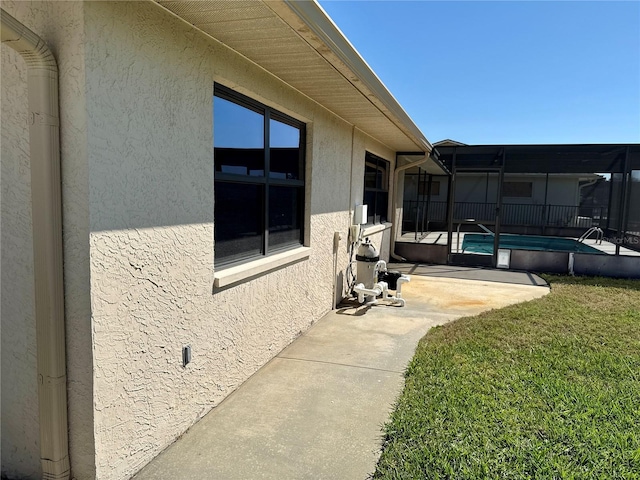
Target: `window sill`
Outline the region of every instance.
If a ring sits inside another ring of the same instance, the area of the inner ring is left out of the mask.
[[[247,280],[251,278],[256,277],[305,259],[309,258],[312,249],[308,247],[299,247],[294,249],[275,254],[239,265],[215,272],[214,275],[214,289],[229,287]]]
[[[392,227],[392,223],[388,222],[384,222],[386,223],[371,225],[366,225],[362,227],[362,234],[363,236],[367,236],[375,234],[383,231]]]

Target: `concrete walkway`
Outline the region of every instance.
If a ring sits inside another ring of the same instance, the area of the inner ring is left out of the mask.
[[[380,305],[371,307],[347,306],[328,314],[260,370],[133,478],[137,480],[221,479],[225,480],[242,479],[364,479],[374,472],[381,446],[382,427],[403,387],[403,371],[412,357],[418,342],[431,327],[449,322],[457,318],[544,296],[549,290],[540,278],[526,273],[491,271],[488,280],[477,270],[475,280],[442,276],[442,267],[397,265],[390,268],[413,269],[411,282],[403,286],[403,296],[408,302],[404,308]],[[474,272],[462,271],[462,277],[474,276]]]

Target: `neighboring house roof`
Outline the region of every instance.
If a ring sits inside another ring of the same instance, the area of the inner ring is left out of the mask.
[[[316,1],[269,0],[239,1],[224,1],[206,0],[198,1],[154,0],[161,6],[199,30],[229,47],[358,128],[396,151],[432,151],[432,145],[377,76]]]
[[[465,146],[468,145],[457,141],[456,141],[449,139],[444,139],[433,144],[434,147],[445,146]]]

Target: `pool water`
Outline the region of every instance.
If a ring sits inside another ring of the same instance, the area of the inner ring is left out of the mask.
[[[584,244],[569,238],[537,236],[506,234],[501,234],[499,247],[505,249],[572,252],[581,253],[606,254],[600,250]],[[462,243],[462,251],[466,253],[493,254],[494,236],[487,234],[465,234]]]

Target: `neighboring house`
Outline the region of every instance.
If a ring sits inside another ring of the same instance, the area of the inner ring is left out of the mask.
[[[503,223],[510,225],[535,225],[543,220],[544,207],[549,206],[546,221],[548,225],[567,226],[591,226],[589,220],[578,218],[583,189],[604,178],[595,174],[550,174],[547,182],[546,174],[505,174],[503,193],[504,216]],[[490,220],[494,212],[497,199],[498,181],[497,174],[467,173],[459,173],[457,177],[455,198],[456,204],[456,218],[478,217],[478,220],[483,219]],[[406,206],[414,204],[426,204],[428,197],[428,182],[416,171],[405,173],[404,200]],[[442,176],[432,179],[431,200],[432,217],[430,221],[445,221],[448,196],[448,177]]]
[[[431,145],[316,2],[274,1],[247,2],[183,1],[131,2],[2,2],[2,9],[41,37],[51,49],[58,63],[60,118],[28,109],[27,63],[10,46],[13,40],[3,18],[2,75],[2,474],[11,477],[48,478],[68,478],[68,464],[75,479],[122,479],[131,476],[334,306],[343,295],[351,245],[348,234],[356,204],[371,202],[366,232],[388,260],[401,208],[402,170],[410,161],[420,162],[432,174],[446,174],[440,164],[429,157]],[[43,126],[50,132],[60,130],[64,287],[52,277],[40,278],[40,256],[52,253],[32,231],[57,211],[55,203],[44,201],[51,213],[31,209],[31,195],[48,195],[49,188],[31,192],[31,156],[38,153],[28,134]],[[50,296],[64,295],[66,337],[43,334],[36,339],[36,326],[47,321],[34,292],[35,283]],[[62,417],[51,420],[50,389],[58,389],[64,403],[57,408],[68,413],[68,454],[63,423],[57,427],[61,437],[38,433],[43,422],[62,422]],[[39,373],[51,362],[66,364],[55,355],[35,359],[55,337],[66,345],[67,377]],[[183,367],[183,347],[191,347],[191,362]],[[57,458],[41,454],[44,442]]]
[[[446,147],[453,146],[466,146],[467,144],[450,139],[445,139],[434,143],[433,146],[437,148],[437,147],[446,146]]]
[[[585,206],[583,201],[588,188],[604,180],[604,176],[593,173],[505,173],[502,194],[503,209],[501,221],[503,225],[528,226],[589,227],[606,212],[606,205],[593,205]],[[429,187],[429,177],[416,168],[406,171],[404,191],[405,224],[413,225],[417,214],[419,228],[425,215],[430,223],[439,224],[446,221],[446,207],[448,200],[449,176],[433,176]],[[497,172],[488,172],[476,171],[471,172],[457,171],[455,187],[455,202],[454,219],[474,218],[479,221],[493,221],[498,198],[499,176]],[[467,147],[462,143],[447,139],[434,144],[435,149],[450,150],[445,147]],[[429,199],[429,213],[425,211]]]

